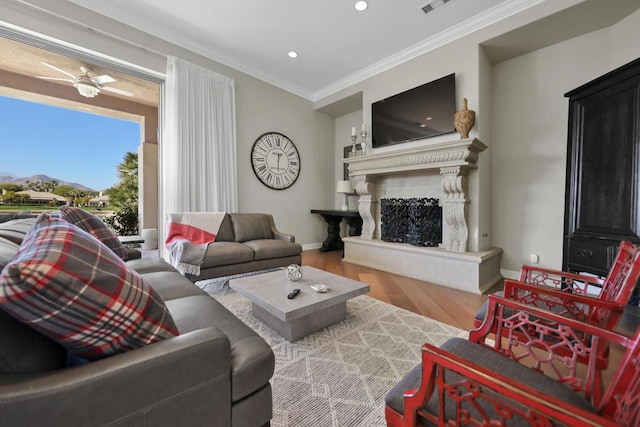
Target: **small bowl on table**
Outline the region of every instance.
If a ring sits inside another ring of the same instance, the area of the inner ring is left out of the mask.
[[[325,293],[330,289],[329,286],[328,286],[324,284],[315,284],[310,286],[313,291],[320,293]]]

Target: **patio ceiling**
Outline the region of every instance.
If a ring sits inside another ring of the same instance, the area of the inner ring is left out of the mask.
[[[159,106],[159,85],[151,82],[136,78],[114,70],[102,67],[25,44],[2,37],[0,37],[0,49],[3,53],[0,57],[0,72],[6,71],[22,75],[34,79],[34,88],[46,80],[39,79],[35,76],[43,76],[61,78],[71,78],[41,63],[44,62],[77,76],[82,75],[81,67],[90,67],[93,71],[93,77],[106,74],[117,80],[107,86],[131,92],[135,95],[131,97],[103,90],[96,97],[103,97],[107,96],[155,107]],[[71,93],[77,91],[70,82],[48,81],[48,82],[66,86]]]

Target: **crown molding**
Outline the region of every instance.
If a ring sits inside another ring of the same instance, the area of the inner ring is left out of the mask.
[[[189,50],[210,60],[214,61],[310,101],[315,102],[399,65],[480,29],[548,0],[508,0],[435,36],[431,37],[346,77],[336,81],[316,91],[309,90],[284,80],[270,73],[262,72],[218,51],[214,50],[199,42],[188,39],[165,28],[157,29],[137,28],[141,31],[172,44]],[[38,6],[30,4],[30,7],[45,10]],[[46,11],[50,14],[56,14],[50,11]],[[40,0],[33,3],[39,4]]]
[[[310,101],[315,102],[417,57],[471,33],[548,0],[508,0],[447,30],[414,45],[361,70],[324,87],[315,92],[290,83],[273,75],[248,66],[233,58],[208,47],[204,44],[189,39],[166,29],[140,29],[154,36],[191,51],[202,56],[255,78]]]
[[[315,102],[399,65],[438,48],[501,20],[544,2],[545,0],[509,0],[498,5],[445,31],[424,40],[420,42],[333,83],[313,93],[311,100]]]
[[[120,15],[113,18],[106,18],[119,24],[149,35],[163,43],[186,49],[207,59],[211,60],[258,79],[303,98],[310,100],[313,94],[312,92],[273,76],[254,69],[207,47],[202,44],[165,29],[149,29],[148,27],[136,26],[126,23],[125,16]],[[79,10],[105,19],[105,16],[75,3],[71,0],[56,0],[51,4],[52,0],[16,0],[16,7],[44,14],[80,27],[87,28],[92,32],[99,32],[101,36],[127,43],[133,46],[137,45],[118,36],[98,29],[92,25],[84,22],[84,14],[75,14],[71,17],[60,3],[65,2],[70,2]],[[165,58],[170,54],[171,48],[161,47],[156,50],[151,50],[147,47],[138,46],[144,49],[154,54],[158,54]],[[42,39],[48,37],[40,34],[37,36]],[[56,44],[65,43],[55,39]],[[21,32],[27,32],[23,28]],[[76,46],[77,50],[82,49]]]
[[[206,58],[214,61],[267,83],[308,100],[312,100],[313,93],[300,87],[266,73],[260,71],[241,63],[236,60],[217,51],[210,49],[199,43],[189,40],[174,33],[164,31],[153,34],[155,36],[166,40],[176,45],[189,50]]]

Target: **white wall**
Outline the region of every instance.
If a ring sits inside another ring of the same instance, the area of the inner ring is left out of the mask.
[[[317,102],[317,107],[324,106],[358,91],[363,91],[363,118],[368,121],[372,102],[455,71],[458,98],[468,97],[470,108],[476,110],[476,125],[472,133],[490,147],[479,158],[480,174],[470,181],[470,186],[490,186],[490,200],[482,200],[476,211],[470,212],[470,223],[476,224],[479,249],[487,244],[504,249],[501,263],[502,273],[507,276],[516,275],[522,264],[529,263],[529,254],[539,254],[541,266],[560,268],[562,264],[562,251],[568,108],[564,93],[638,57],[640,53],[640,11],[613,26],[517,57],[499,64],[492,64],[478,44],[526,23],[525,17],[519,16],[484,29],[419,57]],[[564,7],[558,3],[546,2],[526,18],[533,20],[538,19],[552,7]],[[405,144],[401,148],[427,143],[432,140]]]
[[[250,77],[236,78],[236,92],[237,118],[239,211],[244,212],[268,212],[273,214],[277,227],[282,231],[294,234],[298,242],[306,246],[316,244],[323,241],[326,235],[326,226],[309,210],[333,207],[335,191],[333,145],[334,137],[332,120],[325,114],[314,111],[310,102]],[[279,191],[269,189],[258,181],[252,170],[250,162],[250,151],[256,138],[268,131],[281,132],[290,138],[298,148],[301,160],[301,173],[295,184],[288,189]]]
[[[612,64],[624,64],[640,57],[640,37],[638,36],[640,27],[640,11],[632,14],[611,28],[611,38],[615,43],[612,50]]]
[[[343,138],[350,135],[351,126],[356,126],[359,133],[360,120],[371,129],[371,104],[376,101],[437,79],[452,73],[456,73],[456,109],[461,108],[463,97],[468,99],[470,109],[476,110],[476,122],[483,120],[482,112],[478,109],[480,94],[479,56],[477,44],[474,40],[467,37],[435,50],[377,75],[346,89],[343,93],[347,96],[359,91],[363,92],[362,111],[337,118],[336,123],[346,122]],[[488,218],[489,212],[487,199],[487,208],[481,211],[481,203],[474,203],[469,210],[469,249],[475,251],[490,246],[489,238],[480,241],[481,234],[490,235],[490,230],[479,226],[490,227],[490,221],[480,219],[482,211]],[[457,132],[420,141],[414,141],[404,144],[374,149],[374,153],[398,150],[459,138]],[[469,176],[470,193],[478,193],[481,184],[479,171],[472,171]],[[476,125],[469,135],[478,138],[489,145],[490,141],[485,141]],[[482,180],[488,192],[489,179]],[[482,153],[479,160],[481,164],[486,153]],[[362,116],[351,118],[354,114]],[[322,106],[321,100],[318,105]]]
[[[493,67],[491,100],[492,112],[492,180],[494,245],[504,248],[502,263],[503,274],[513,276],[522,264],[529,263],[530,254],[540,254],[540,266],[552,268],[562,268],[565,182],[568,115],[568,104],[565,93],[638,57],[640,53],[637,41],[640,37],[640,12],[612,27],[584,35],[498,64]]]

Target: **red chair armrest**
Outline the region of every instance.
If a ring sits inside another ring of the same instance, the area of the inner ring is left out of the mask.
[[[530,284],[507,279],[504,281],[504,298],[518,300],[518,291],[531,292],[561,300],[569,301],[590,306],[624,311],[625,303],[619,302],[602,300],[597,297],[573,293],[550,288],[543,288]]]
[[[504,294],[505,298],[530,305],[534,305],[556,313],[600,326],[609,329],[613,329],[624,312],[626,301],[607,301],[595,297],[528,284],[505,279],[505,289]]]
[[[560,289],[568,287],[578,293],[585,294],[587,289],[588,285],[602,286],[605,281],[601,278],[556,270],[525,265],[522,267],[519,281],[522,282]]]

